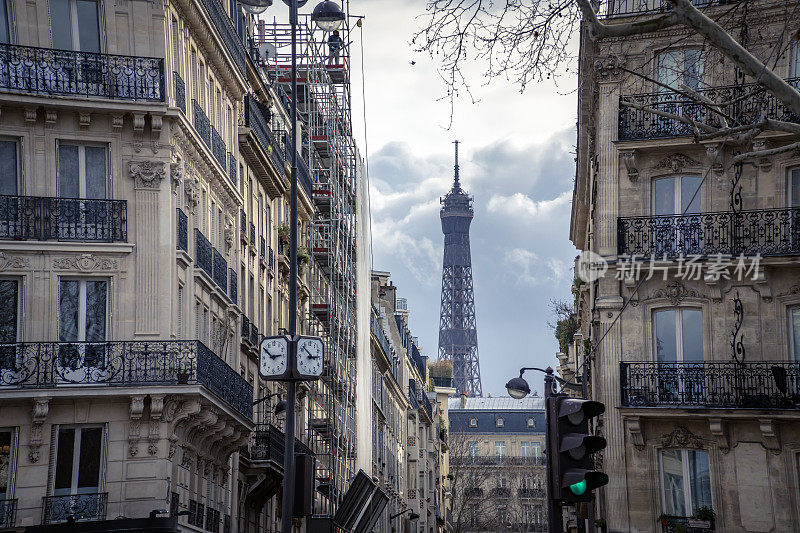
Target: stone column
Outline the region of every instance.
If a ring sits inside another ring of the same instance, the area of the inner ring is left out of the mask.
[[[618,80],[611,81],[603,80],[599,84],[598,111],[596,137],[596,144],[598,152],[599,165],[597,177],[598,183],[596,203],[597,217],[598,253],[603,256],[617,256],[617,219],[618,213],[619,157],[617,149],[613,143],[617,138],[619,114],[619,85]]]
[[[135,196],[134,207],[136,259],[135,274],[135,335],[158,335],[159,320],[158,313],[158,271],[159,203],[160,184],[166,173],[166,163],[158,161],[129,161],[129,175],[134,181]]]

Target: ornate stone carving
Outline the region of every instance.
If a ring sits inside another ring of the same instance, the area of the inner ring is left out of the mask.
[[[56,124],[57,119],[57,110],[47,109],[45,111],[45,120],[46,124],[51,126]]]
[[[637,450],[642,451],[645,447],[645,440],[640,418],[638,417],[634,417],[627,419],[627,424],[628,430],[631,436],[632,443]]]
[[[61,270],[76,270],[84,272],[101,271],[113,271],[118,269],[118,263],[116,260],[103,257],[99,257],[92,254],[80,254],[73,257],[58,258],[53,260],[53,268]]]
[[[686,155],[678,153],[679,154],[671,154],[657,163],[653,168],[655,170],[669,170],[673,172],[678,172],[688,167],[702,167],[701,163]]]
[[[156,140],[160,137],[161,132],[163,123],[163,117],[160,115],[151,115],[151,134],[153,139]]]
[[[112,127],[116,130],[118,130],[122,129],[123,125],[123,115],[113,115],[112,118]]]
[[[200,201],[200,189],[199,180],[195,177],[189,177],[184,180],[184,191],[186,204],[189,211],[193,213]]]
[[[91,123],[91,113],[89,112],[79,112],[79,126],[84,129],[89,127]]]
[[[764,447],[776,455],[780,454],[781,450],[778,435],[777,425],[773,419],[759,419],[759,428],[761,432]]]
[[[158,443],[160,439],[160,426],[164,408],[164,395],[150,395],[150,425],[148,439],[148,453],[155,456],[158,452]]]
[[[166,166],[165,162],[144,160],[145,161],[130,161],[129,166],[129,173],[131,178],[135,180],[135,187],[138,189],[150,189],[157,190],[160,186],[160,182],[166,175]]]
[[[709,421],[709,427],[711,435],[716,439],[718,447],[723,453],[728,453],[730,449],[730,445],[727,430],[727,425],[725,421],[720,418],[711,418]]]
[[[235,240],[235,223],[233,217],[227,216],[225,219],[224,238],[226,245],[227,250],[229,250],[233,247]]]
[[[129,445],[129,452],[131,456],[136,456],[138,453],[138,442],[140,438],[140,427],[141,419],[144,407],[144,401],[145,395],[132,395],[130,401],[130,417],[128,441]]]
[[[719,176],[724,173],[724,167],[721,150],[721,143],[716,144],[711,144],[706,147],[707,160],[713,171]]]
[[[50,398],[35,398],[32,412],[32,418],[31,432],[29,444],[29,459],[31,463],[37,463],[40,457],[40,449],[42,442],[42,432],[43,426],[49,411],[49,402]]]
[[[133,115],[133,128],[135,133],[140,133],[144,130],[145,120],[145,114],[135,113]]]
[[[619,67],[626,65],[624,56],[613,54],[610,55],[597,58],[594,63],[594,70],[598,81],[617,81],[621,76],[621,71]]]
[[[632,182],[637,181],[639,176],[639,168],[638,170],[639,163],[637,159],[637,155],[635,150],[626,150],[620,152],[627,171],[628,177]]]
[[[0,252],[0,271],[9,270],[18,270],[30,268],[30,259],[25,257],[15,256],[7,256],[4,252]]]
[[[650,299],[657,299],[664,298],[669,299],[670,303],[675,306],[679,305],[686,297],[700,297],[699,293],[695,290],[686,288],[684,285],[677,281],[669,281],[665,288],[658,289],[652,293]]]
[[[183,171],[181,162],[174,162],[170,164],[170,173],[173,192],[176,192],[179,188],[180,184],[182,180]]]
[[[703,439],[700,437],[692,433],[689,429],[684,426],[677,426],[675,430],[668,434],[664,434],[661,439],[661,443],[664,448],[690,448],[699,449],[703,447]]]
[[[25,121],[28,122],[32,123],[36,122],[37,116],[37,109],[32,107],[26,107],[24,110],[25,117]]]
[[[785,292],[779,295],[779,297],[790,296],[796,295],[800,294],[800,285],[793,285]],[[2,270],[1,267],[0,270]]]

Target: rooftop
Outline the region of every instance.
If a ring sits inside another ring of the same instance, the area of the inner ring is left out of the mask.
[[[461,408],[461,397],[454,397],[450,398],[448,407],[450,411],[459,410],[512,411],[544,411],[544,398],[535,396],[531,396],[521,399],[514,399],[508,396],[501,396],[499,397],[470,397],[466,399],[466,406]]]

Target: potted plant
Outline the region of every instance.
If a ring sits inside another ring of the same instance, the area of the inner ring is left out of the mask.
[[[311,256],[307,248],[302,246],[298,246],[297,254],[298,266],[302,274],[302,269],[310,263]]]
[[[658,519],[659,519],[661,525],[665,527],[669,525],[670,521],[670,517],[664,513],[661,513]]]
[[[702,506],[695,511],[694,518],[690,520],[690,526],[698,528],[710,529],[715,517],[715,512],[708,506]]]
[[[280,254],[287,254],[288,249],[286,245],[290,244],[289,243],[290,237],[290,226],[286,223],[282,223],[278,228],[278,245]]]
[[[177,365],[174,371],[178,384],[187,384],[189,380],[191,373],[191,365],[186,363],[182,363]]]

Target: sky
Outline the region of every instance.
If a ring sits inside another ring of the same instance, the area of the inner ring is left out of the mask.
[[[561,79],[557,88],[551,81],[530,85],[523,94],[507,80],[495,80],[486,86],[480,64],[467,68],[476,104],[467,96],[456,101],[452,111],[434,59],[414,51],[410,42],[426,6],[423,0],[351,0],[350,14],[364,16],[363,27],[351,32],[353,127],[361,152],[367,155],[370,185],[373,269],[389,271],[400,296],[409,300],[411,334],[419,337],[422,353],[436,359],[437,352],[443,242],[439,217],[439,199],[453,186],[453,140],[460,140],[461,185],[475,198],[471,239],[480,364],[484,395],[506,395],[504,384],[523,366],[556,366],[557,343],[548,322],[554,321],[549,303],[552,298],[569,299],[575,250],[568,239],[571,198],[575,168],[576,78]],[[531,375],[528,383],[542,394],[542,376]],[[316,2],[310,2],[300,12],[310,12]],[[284,12],[281,2],[269,11]]]
[[[466,97],[456,101],[449,130],[451,108],[434,60],[425,54],[414,52],[410,40],[424,10],[423,0],[351,2],[351,14],[364,15],[363,34],[353,31],[353,123],[361,150],[368,155],[372,225],[373,269],[390,271],[399,296],[408,299],[411,333],[419,337],[423,355],[437,357],[443,238],[439,221],[440,198],[453,186],[453,139],[459,139],[461,185],[475,198],[471,240],[481,376],[484,395],[506,395],[505,382],[523,366],[557,366],[558,344],[548,323],[554,321],[549,303],[552,298],[569,299],[575,249],[568,238],[575,163],[576,79],[532,84],[523,94],[507,80],[495,80],[486,86],[479,64],[468,68],[477,104]],[[542,376],[532,375],[528,382],[542,394]]]

